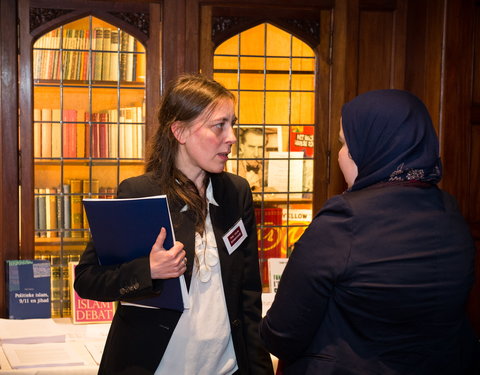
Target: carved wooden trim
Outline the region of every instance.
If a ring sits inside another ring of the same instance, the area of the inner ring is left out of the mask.
[[[224,33],[237,26],[247,22],[251,19],[247,17],[242,17],[228,16],[230,17],[222,16],[212,16],[212,40],[215,40],[219,35]]]
[[[304,34],[308,35],[314,40],[320,43],[320,20],[298,19],[280,19],[293,26],[298,30],[299,30]]]
[[[31,31],[35,29],[41,25],[61,16],[72,12],[72,10],[62,9],[40,8],[30,8],[29,14],[29,18],[30,30]]]
[[[30,8],[30,14],[29,18],[30,28],[30,32],[41,25],[49,22],[56,18],[60,17],[66,14],[73,12],[75,10],[69,9],[38,8]],[[109,14],[134,27],[149,37],[149,31],[150,25],[149,14],[144,12],[106,12]]]
[[[149,36],[150,23],[149,14],[141,12],[108,12],[112,15],[133,26],[139,30],[146,35]]]
[[[213,42],[217,45],[235,34],[261,23],[267,22],[283,28],[297,36],[302,37],[314,45],[318,45],[320,42],[320,20],[295,18],[275,17],[262,17],[232,16],[212,16],[212,24],[211,37]]]

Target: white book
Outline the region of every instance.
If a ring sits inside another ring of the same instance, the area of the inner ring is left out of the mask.
[[[276,293],[281,276],[285,268],[289,258],[269,258],[268,261],[269,286],[269,292]]]
[[[23,344],[46,343],[60,343],[65,342],[65,334],[55,322],[51,319],[27,319],[23,320],[7,319],[0,319],[0,341],[2,345],[9,344]]]
[[[303,152],[272,152],[269,153],[268,168],[268,186],[283,194],[277,194],[276,197],[281,198],[286,197],[288,192],[294,192],[297,194],[290,194],[290,198],[302,198],[303,178]]]
[[[75,349],[73,343],[66,342],[64,343],[51,343],[29,344],[4,344],[3,349],[12,369],[61,366],[80,366],[85,365],[85,362],[81,355]]]

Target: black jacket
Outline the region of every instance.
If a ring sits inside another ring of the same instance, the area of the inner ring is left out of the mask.
[[[284,374],[360,375],[391,375],[396,374],[441,375],[480,374],[474,369],[480,359],[478,344],[467,321],[464,307],[473,281],[475,248],[467,227],[452,197],[433,186],[408,186],[396,183],[373,186],[334,197],[327,202],[297,243],[282,276],[275,299],[261,325],[261,335],[268,349],[285,363]]]
[[[220,173],[211,176],[214,197],[219,206],[210,205],[210,214],[217,242],[227,309],[229,317],[234,347],[240,374],[273,374],[270,357],[259,340],[258,327],[261,316],[261,285],[258,261],[256,225],[252,197],[248,184],[243,178],[227,173]],[[99,374],[153,374],[160,361],[181,314],[175,311],[161,309],[150,309],[120,304],[113,320],[104,351]],[[151,280],[148,256],[115,266],[99,266],[93,242],[87,246],[76,269],[75,289],[81,297],[103,301],[120,300],[133,302],[138,298],[162,292],[162,280]],[[183,243],[189,259],[194,259],[194,221],[187,211],[181,213],[182,205],[170,205],[176,240]],[[153,176],[148,174],[127,179],[120,184],[118,191],[118,198],[144,197],[163,194]],[[229,256],[222,237],[241,217],[249,237]],[[190,284],[193,262],[189,262],[185,275],[186,283]]]

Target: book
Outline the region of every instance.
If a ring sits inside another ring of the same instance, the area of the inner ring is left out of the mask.
[[[71,237],[71,212],[70,185],[68,184],[63,184],[63,206],[62,215],[63,221],[64,237]]]
[[[60,158],[62,150],[61,145],[62,147],[61,122],[61,113],[60,109],[52,109],[52,132],[51,137],[52,137],[51,141],[52,145],[52,158]]]
[[[148,256],[162,226],[166,229],[167,234],[164,244],[164,249],[170,249],[174,244],[175,238],[166,195],[126,199],[84,199],[83,201],[89,224],[92,237],[99,260],[102,265],[120,264],[144,256]],[[170,309],[181,311],[188,307],[187,291],[183,275],[178,278],[163,279],[163,291],[159,295],[135,301],[136,304]]]
[[[55,188],[45,188],[46,198],[45,197],[46,204],[46,229],[47,229],[46,233],[46,237],[57,237],[57,211],[56,194],[57,192]]]
[[[82,182],[83,199],[86,199],[90,197],[97,198],[99,197],[99,179],[83,179]],[[82,207],[83,213],[83,228],[85,229],[89,229],[87,217],[84,207]],[[90,239],[90,232],[87,230],[85,230],[83,234],[85,239]]]
[[[83,220],[82,197],[82,180],[78,179],[70,179],[69,183],[70,185],[70,194],[71,192],[70,200],[71,230],[72,228],[71,236],[75,238],[83,237],[83,232],[79,230],[83,228]]]
[[[10,319],[50,318],[51,314],[50,263],[46,260],[34,259],[36,260],[6,260],[6,281],[8,294],[7,305],[8,315]]]
[[[42,237],[47,237],[46,231],[47,227],[46,218],[46,200],[47,198],[45,194],[47,189],[43,188],[39,188],[38,191],[38,222],[39,236]]]
[[[51,158],[52,156],[52,113],[51,109],[47,108],[42,108],[41,113],[42,118],[41,131],[41,158]]]
[[[77,158],[76,149],[76,131],[77,111],[73,109],[64,109],[63,112],[63,157],[68,158]]]
[[[37,318],[33,319],[22,320],[6,319],[0,319],[0,342],[2,345],[7,344],[31,344],[53,342],[60,343],[65,342],[66,334],[54,320],[50,318]]]
[[[260,266],[262,277],[262,286],[268,286],[268,268],[267,259],[280,257],[282,241],[282,208],[274,207],[263,208],[255,208],[256,224],[257,222],[259,257]]]
[[[268,261],[269,288],[271,293],[276,293],[278,288],[279,283],[283,272],[285,268],[289,258],[269,258]]]
[[[78,262],[68,262],[69,276],[69,283],[70,295],[72,318],[72,322],[75,324],[108,323],[112,321],[116,307],[116,302],[105,302],[86,299],[81,298],[74,289],[74,271]]]
[[[276,194],[276,198],[287,199],[287,191],[289,199],[296,198],[302,198],[303,176],[303,164],[304,152],[302,151],[276,152],[272,151],[269,154],[270,160],[268,160],[268,186],[283,194]]]

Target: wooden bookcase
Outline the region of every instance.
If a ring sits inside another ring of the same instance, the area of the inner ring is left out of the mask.
[[[143,173],[146,141],[154,122],[154,111],[148,110],[148,103],[159,103],[159,26],[153,26],[155,34],[150,38],[150,21],[152,16],[160,21],[160,8],[154,4],[120,4],[118,8],[108,9],[105,3],[94,3],[90,11],[79,3],[64,9],[55,2],[44,2],[41,7],[35,7],[25,0],[24,17],[28,14],[30,31],[24,30],[23,38],[32,40],[29,48],[25,47],[28,80],[22,87],[30,94],[23,97],[29,115],[21,116],[21,128],[26,137],[21,139],[22,165],[21,205],[22,209],[21,250],[22,258],[36,258],[49,259],[52,266],[52,317],[70,316],[68,262],[78,260],[89,239],[88,225],[81,202],[82,198],[115,198],[117,184],[125,178]]]

